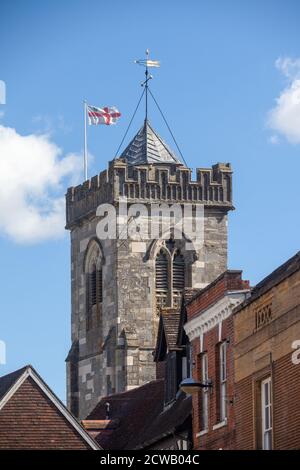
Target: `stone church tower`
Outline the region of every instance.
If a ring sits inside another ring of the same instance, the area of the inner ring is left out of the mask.
[[[108,169],[80,185],[68,189],[66,197],[66,227],[70,232],[71,239],[72,345],[67,358],[67,384],[68,406],[76,416],[83,418],[90,412],[102,396],[113,393],[131,389],[155,378],[155,368],[152,352],[155,346],[160,306],[179,306],[182,289],[186,287],[202,288],[227,268],[227,212],[232,209],[231,169],[229,164],[218,163],[210,168],[197,168],[195,182],[191,177],[191,170],[184,165],[163,141],[147,120],[119,158],[109,162]],[[127,239],[99,239],[95,230],[101,217],[96,216],[97,206],[106,203],[111,204],[118,210],[120,203],[126,197],[129,208],[134,203],[144,204],[148,208],[155,203],[175,204],[191,204],[194,211],[197,206],[204,206],[204,239],[201,245],[187,249],[187,238],[184,233],[181,239],[163,234],[159,238],[145,240]]]

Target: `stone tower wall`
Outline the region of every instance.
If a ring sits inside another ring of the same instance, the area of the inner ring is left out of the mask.
[[[67,361],[68,405],[80,418],[84,418],[94,407],[101,397],[107,394],[130,389],[155,378],[155,367],[152,354],[155,344],[158,319],[155,307],[155,252],[158,241],[148,240],[142,242],[130,240],[101,240],[105,261],[103,267],[103,297],[101,325],[88,331],[86,327],[86,302],[84,260],[88,244],[96,235],[97,216],[96,211],[99,204],[108,202],[117,206],[122,198],[126,197],[129,205],[136,202],[146,204],[148,208],[152,202],[183,203],[190,202],[195,206],[199,204],[204,205],[204,244],[189,255],[194,257],[190,266],[189,286],[201,288],[214,279],[227,268],[227,211],[232,209],[231,192],[231,170],[229,164],[218,164],[209,169],[198,169],[196,181],[191,181],[191,171],[184,167],[172,165],[129,167],[124,160],[116,160],[110,163],[108,170],[77,187],[69,189],[66,196],[67,227],[71,233],[72,345]]]

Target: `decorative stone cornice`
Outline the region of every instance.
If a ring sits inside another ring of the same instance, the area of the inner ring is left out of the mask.
[[[213,328],[231,315],[232,312],[235,307],[245,300],[250,290],[243,290],[241,291],[232,291],[225,294],[223,298],[210,307],[203,311],[194,318],[187,322],[184,326],[185,331],[188,336],[190,341],[201,336],[205,333]]]

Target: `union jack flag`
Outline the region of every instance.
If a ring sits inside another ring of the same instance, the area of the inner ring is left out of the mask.
[[[89,125],[98,125],[102,124],[109,125],[114,124],[118,121],[117,120],[121,115],[121,114],[116,107],[107,107],[101,108],[93,106],[87,105],[87,111],[88,115]]]

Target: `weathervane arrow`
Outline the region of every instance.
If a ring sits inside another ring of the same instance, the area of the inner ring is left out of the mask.
[[[144,82],[140,85],[145,86],[145,119],[147,122],[148,110],[148,81],[153,78],[151,74],[150,76],[149,73],[148,68],[159,68],[161,63],[157,60],[153,60],[149,58],[149,54],[150,52],[148,48],[146,51],[146,58],[144,59],[140,59],[133,61],[137,64],[145,67],[145,74],[146,78]]]
[[[137,64],[143,66],[147,67],[145,68],[152,67],[159,68],[160,66],[160,62],[157,60],[152,60],[149,58],[149,54],[150,52],[148,48],[146,51],[146,58],[144,59],[140,59],[133,61]]]

